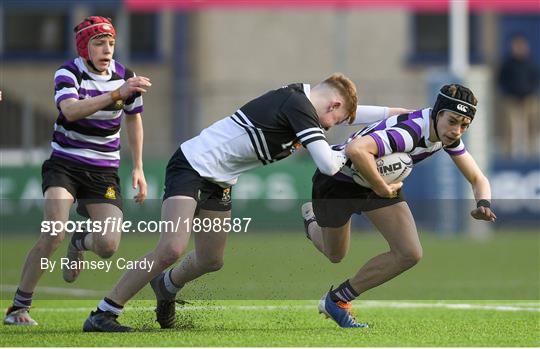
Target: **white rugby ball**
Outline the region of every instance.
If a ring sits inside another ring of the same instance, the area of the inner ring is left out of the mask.
[[[402,182],[412,171],[413,163],[411,156],[407,153],[393,153],[388,155],[375,159],[378,171],[387,184]],[[372,188],[367,180],[351,165],[352,173],[352,177],[355,183],[368,188]]]

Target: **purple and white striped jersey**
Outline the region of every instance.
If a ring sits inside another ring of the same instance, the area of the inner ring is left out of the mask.
[[[357,137],[368,135],[374,139],[378,148],[378,158],[396,152],[403,152],[408,153],[412,156],[413,163],[417,163],[425,159],[441,149],[444,149],[448,154],[453,156],[462,154],[466,152],[465,146],[461,139],[448,146],[443,147],[442,142],[433,142],[429,141],[431,107],[406,114],[396,115],[370,125],[352,134],[344,143],[331,146],[335,150],[343,150],[347,144]],[[338,179],[343,177],[346,171],[338,174]],[[350,166],[350,159],[346,166]]]
[[[85,118],[71,122],[66,119],[59,106],[60,101],[70,98],[83,99],[97,96],[114,90],[123,85],[126,80],[136,75],[131,71],[112,59],[106,75],[98,75],[89,71],[80,57],[67,62],[57,70],[54,77],[55,91],[55,102],[59,112],[54,128],[53,138],[51,144],[53,150],[51,156],[98,167],[118,168],[120,163],[120,132],[122,117],[124,112],[129,115],[143,112],[143,103],[141,94],[137,93],[128,98],[120,108],[113,104]]]

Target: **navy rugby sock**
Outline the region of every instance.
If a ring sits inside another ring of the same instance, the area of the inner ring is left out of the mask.
[[[14,297],[13,304],[12,310],[16,310],[24,308],[30,308],[32,303],[32,300],[33,292],[27,292],[21,291],[18,287],[17,289]]]
[[[335,302],[339,301],[347,303],[353,300],[360,295],[356,292],[352,287],[349,282],[349,280],[347,280],[344,282],[338,287],[330,292],[330,298]]]
[[[86,246],[84,241],[86,236],[90,233],[89,232],[83,231],[75,231],[71,239],[71,244],[77,249],[81,251],[85,251],[89,249]]]

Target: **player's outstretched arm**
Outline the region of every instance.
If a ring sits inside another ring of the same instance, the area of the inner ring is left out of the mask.
[[[413,112],[413,111],[405,108],[395,107],[369,106],[371,105],[357,105],[356,116],[353,123],[349,125],[370,124],[382,120],[390,116]]]
[[[472,156],[467,152],[456,156],[452,156],[452,159],[458,168],[471,185],[473,190],[474,196],[477,202],[477,207],[471,211],[471,215],[474,219],[489,221],[495,221],[496,217],[490,206],[491,196],[491,190],[489,181],[483,173]]]
[[[80,100],[73,98],[68,98],[60,102],[59,106],[66,119],[71,122],[84,118],[95,113],[113,103],[120,100],[125,100],[133,94],[137,92],[143,93],[147,92],[146,88],[151,86],[151,82],[147,77],[137,76],[128,79],[121,87],[116,90],[97,96]]]
[[[141,113],[136,113],[138,114],[130,115],[126,118],[127,134],[133,163],[132,178],[132,188],[140,190],[134,198],[137,203],[142,203],[145,199],[147,195],[147,185],[143,169],[142,153],[143,149],[143,127]]]

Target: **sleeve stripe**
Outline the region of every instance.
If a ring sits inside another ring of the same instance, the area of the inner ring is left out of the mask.
[[[138,113],[142,113],[144,108],[143,107],[142,105],[139,106],[134,108],[130,110],[124,110],[127,115],[133,115]]]
[[[315,137],[302,141],[302,145],[305,147],[307,147],[307,145],[315,141],[317,141],[321,140],[326,142],[326,139],[323,137]]]
[[[301,141],[311,138],[315,136],[319,136],[323,138],[323,139],[327,138],[323,134],[319,132],[314,131],[305,134],[301,137],[299,137],[300,142]]]
[[[67,85],[75,87],[76,83],[71,77],[63,75],[58,75],[60,76],[55,77],[54,81],[56,86],[63,85]]]
[[[303,135],[307,133],[315,132],[316,131],[322,133],[320,134],[324,134],[323,130],[321,128],[317,127],[312,127],[314,128],[308,128],[301,131],[297,133],[296,132],[297,137],[302,138],[302,134]]]
[[[314,133],[300,140],[302,143],[310,139],[315,138],[325,140],[327,139],[322,135],[317,133]]]
[[[134,100],[130,103],[126,103],[124,107],[125,112],[126,111],[130,111],[143,105],[143,101],[142,96]]]
[[[466,151],[466,149],[465,148],[457,150],[447,149],[445,147],[445,150],[448,154],[452,156],[456,156],[464,154]]]
[[[375,141],[377,145],[378,151],[377,157],[380,157],[384,155],[385,153],[385,146],[380,136],[375,133],[370,133],[369,136],[371,136]]]
[[[65,67],[56,71],[54,78],[56,84],[56,80],[59,78],[64,78],[71,79],[71,80],[75,85],[77,88],[79,84],[77,79],[75,75],[72,71],[65,68]]]
[[[61,101],[65,100],[66,99],[73,98],[78,100],[79,96],[75,94],[68,93],[60,95],[56,99],[56,105],[59,105]]]

